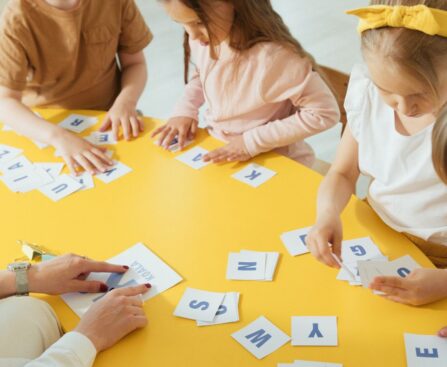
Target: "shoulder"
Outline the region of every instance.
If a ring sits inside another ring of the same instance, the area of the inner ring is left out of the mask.
[[[345,109],[348,111],[358,111],[363,110],[375,102],[378,95],[377,89],[370,78],[366,65],[362,64],[358,64],[353,67],[351,74],[345,101]]]
[[[28,21],[32,7],[26,0],[10,0],[8,2],[3,10],[0,21],[0,29],[3,34],[8,34],[13,36],[28,28]]]

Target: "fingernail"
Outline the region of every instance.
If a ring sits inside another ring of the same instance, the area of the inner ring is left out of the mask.
[[[129,266],[125,265],[122,267],[127,270],[129,269]]]
[[[147,287],[145,288],[149,288],[148,289],[152,287],[150,283],[143,284]]]
[[[108,290],[108,286],[105,284],[101,284],[100,287],[100,291],[103,292],[107,292]]]

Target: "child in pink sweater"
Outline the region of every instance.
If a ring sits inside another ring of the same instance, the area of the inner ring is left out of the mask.
[[[273,9],[269,0],[223,1],[201,0],[162,0],[162,4],[171,18],[185,27],[185,78],[186,86],[183,98],[178,103],[170,120],[163,126],[154,131],[153,136],[159,135],[158,143],[166,149],[176,136],[182,149],[188,139],[193,139],[197,130],[199,109],[206,101],[208,108],[204,117],[208,130],[213,136],[226,142],[226,146],[211,152],[204,157],[205,161],[221,162],[226,161],[245,161],[261,153],[274,150],[311,167],[314,160],[313,150],[303,139],[328,129],[339,121],[339,109],[335,97],[318,72],[318,68],[313,59],[292,36],[280,17]],[[188,70],[190,59],[194,62],[195,69],[188,82]]]

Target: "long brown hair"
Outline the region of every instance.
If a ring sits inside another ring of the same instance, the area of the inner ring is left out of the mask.
[[[229,38],[229,44],[232,49],[242,52],[249,49],[258,43],[267,42],[272,42],[280,44],[293,50],[299,55],[310,60],[314,71],[320,71],[313,56],[309,54],[293,36],[278,13],[273,8],[270,0],[221,0],[232,4],[234,8],[234,19]],[[210,38],[210,49],[214,54],[216,46],[215,39],[210,28],[211,18],[218,15],[213,9],[213,4],[217,0],[179,0],[185,5],[195,11],[197,15],[208,31]],[[188,83],[188,78],[191,53],[189,43],[189,37],[186,31],[184,37],[184,75],[185,83]]]

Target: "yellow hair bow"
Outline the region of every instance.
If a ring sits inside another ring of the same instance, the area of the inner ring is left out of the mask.
[[[430,8],[424,5],[408,6],[397,6],[373,5],[371,6],[347,11],[347,14],[355,15],[361,19],[357,30],[361,33],[366,30],[374,29],[384,27],[401,27],[419,31],[429,35],[437,35],[447,37],[447,11],[439,9]]]

